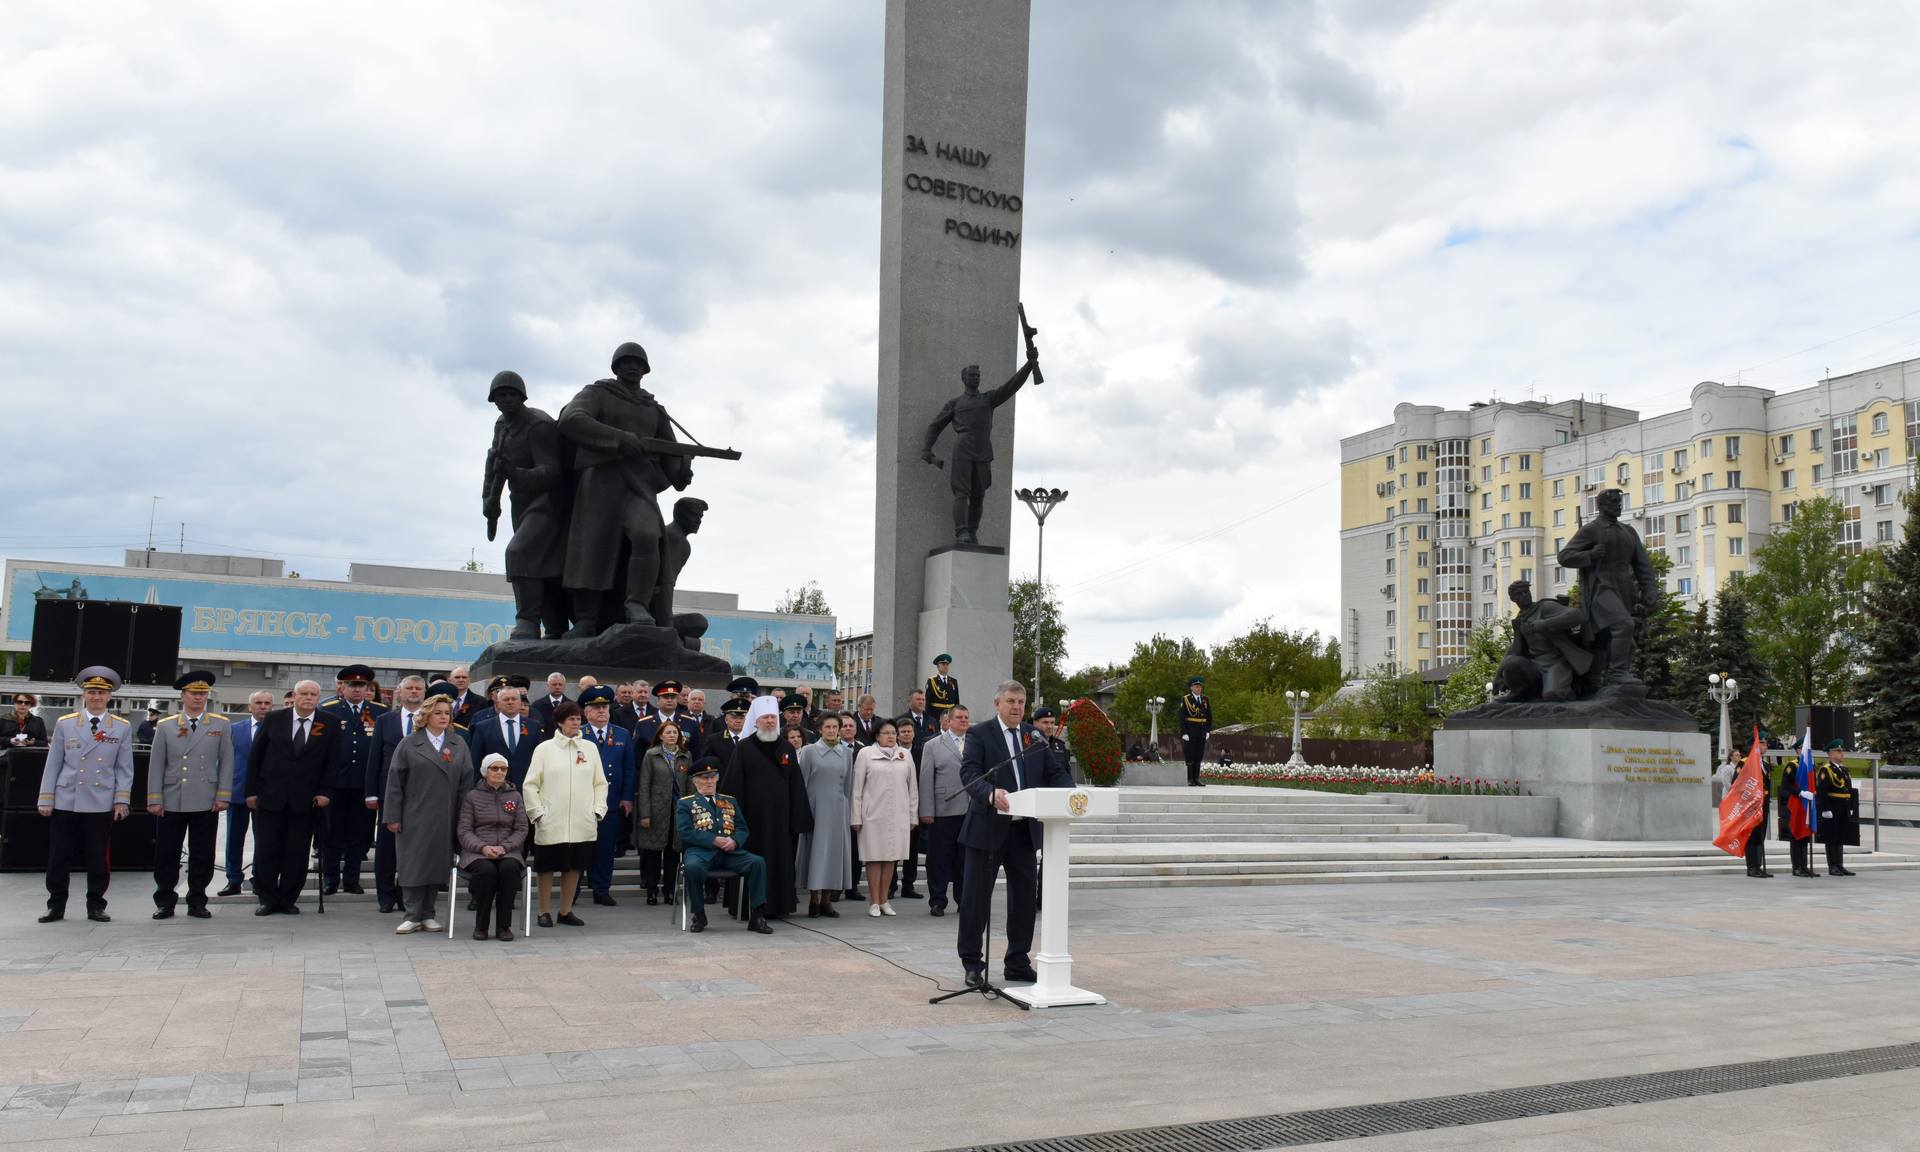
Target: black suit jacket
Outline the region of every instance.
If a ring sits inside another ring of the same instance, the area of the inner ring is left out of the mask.
[[[293,708],[271,711],[251,743],[246,782],[246,798],[255,801],[258,809],[268,811],[300,811],[309,809],[327,771],[339,761],[342,726],[339,717],[317,709],[309,726],[310,736],[303,749],[294,749]]]
[[[540,695],[529,703],[529,709],[539,720],[542,726],[546,731],[551,732],[556,729],[553,719],[553,710],[555,706],[543,690]],[[571,696],[563,698],[571,700]]]
[[[365,767],[365,797],[384,802],[389,767],[395,750],[403,739],[402,730],[403,709],[396,707],[377,717]]]
[[[535,716],[523,714],[519,717],[523,725],[521,736],[513,750],[509,751],[497,714],[490,713],[481,724],[468,730],[468,742],[473,763],[477,773],[485,756],[496,753],[507,758],[509,778],[512,786],[517,789],[523,784],[536,746],[547,738],[548,731]]]
[[[960,831],[960,842],[968,847],[997,852],[1015,826],[1012,817],[993,808],[991,795],[996,788],[1012,791],[1040,787],[1072,787],[1071,773],[1062,769],[1049,751],[1045,738],[1031,724],[1021,723],[1019,731],[1021,746],[1017,777],[1015,763],[1005,744],[997,716],[968,730],[962,756],[961,781],[969,796],[969,808]],[[1043,830],[1040,820],[1025,821],[1033,847],[1039,848]]]

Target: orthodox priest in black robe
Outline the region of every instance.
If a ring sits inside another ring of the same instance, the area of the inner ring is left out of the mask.
[[[778,703],[771,696],[754,699],[746,721],[746,730],[732,747],[730,759],[721,776],[719,790],[737,800],[751,832],[751,850],[765,860],[767,901],[764,914],[770,919],[784,919],[797,908],[797,837],[813,831],[813,819],[794,747],[783,737]]]

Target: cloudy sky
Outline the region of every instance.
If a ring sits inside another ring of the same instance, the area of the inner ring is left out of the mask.
[[[697,435],[746,450],[742,463],[704,465],[692,490],[714,506],[685,586],[738,591],[749,608],[815,578],[847,628],[870,624],[883,14],[873,2],[495,5],[10,4],[0,28],[0,368],[8,477],[0,555],[109,563],[145,541],[152,496],[166,545],[277,555],[308,576],[343,577],[348,560],[499,567],[476,507],[492,372],[513,367],[555,411],[626,338],[644,341],[656,368],[648,383]],[[1698,379],[1734,379],[1784,390],[1835,373],[1920,355],[1920,233],[1920,86],[1913,5],[1733,1],[1194,3],[1034,0],[1022,293],[1043,333],[1047,385],[1020,398],[1015,483],[1067,487],[1074,495],[1051,521],[1048,573],[1065,599],[1073,663],[1122,658],[1154,630],[1218,641],[1259,617],[1331,631],[1337,618],[1337,439],[1389,420],[1394,403],[1588,395],[1658,413],[1680,406]],[[1032,522],[1015,509],[1014,570],[1032,572]],[[750,524],[778,548],[721,543]]]

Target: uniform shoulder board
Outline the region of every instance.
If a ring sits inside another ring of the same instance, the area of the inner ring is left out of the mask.
[[[58,717],[58,720],[62,721],[70,719],[76,719],[81,716],[81,712],[76,711]]]
[[[323,707],[338,703],[340,702],[338,696],[330,697],[320,702],[319,707]]]
[[[211,720],[216,719],[225,720],[229,718],[224,713],[209,711],[204,718]]]
[[[451,726],[462,731],[466,731],[468,730],[467,726],[455,722]]]
[[[127,726],[132,726],[132,722],[124,718],[116,716],[112,714],[108,714],[107,719],[109,726],[116,723]]]
[[[184,719],[184,713],[178,713],[165,716],[155,723],[160,724],[164,724],[168,722]]]

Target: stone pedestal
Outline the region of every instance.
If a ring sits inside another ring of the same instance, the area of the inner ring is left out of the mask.
[[[999,682],[1010,677],[1013,659],[1013,619],[1009,607],[1009,564],[1004,549],[956,545],[935,550],[925,561],[922,605],[918,623],[918,665],[922,680],[932,672],[932,658],[944,652],[953,656],[954,675],[960,680],[961,701],[976,718],[992,716],[992,697]]]
[[[595,637],[577,640],[555,639],[504,640],[487,648],[469,667],[475,682],[481,685],[497,674],[524,674],[537,687],[550,672],[563,671],[571,678],[590,673],[603,683],[643,678],[653,682],[670,675],[690,688],[719,689],[733,676],[728,661],[688,646],[693,642],[672,628],[635,624],[615,625]]]
[[[1434,734],[1435,775],[1518,782],[1528,794],[1557,797],[1559,803],[1554,835],[1580,839],[1624,841],[1708,841],[1716,834],[1716,814],[1711,805],[1709,741],[1703,733],[1584,727],[1499,727],[1476,725],[1460,729],[1444,729]]]

